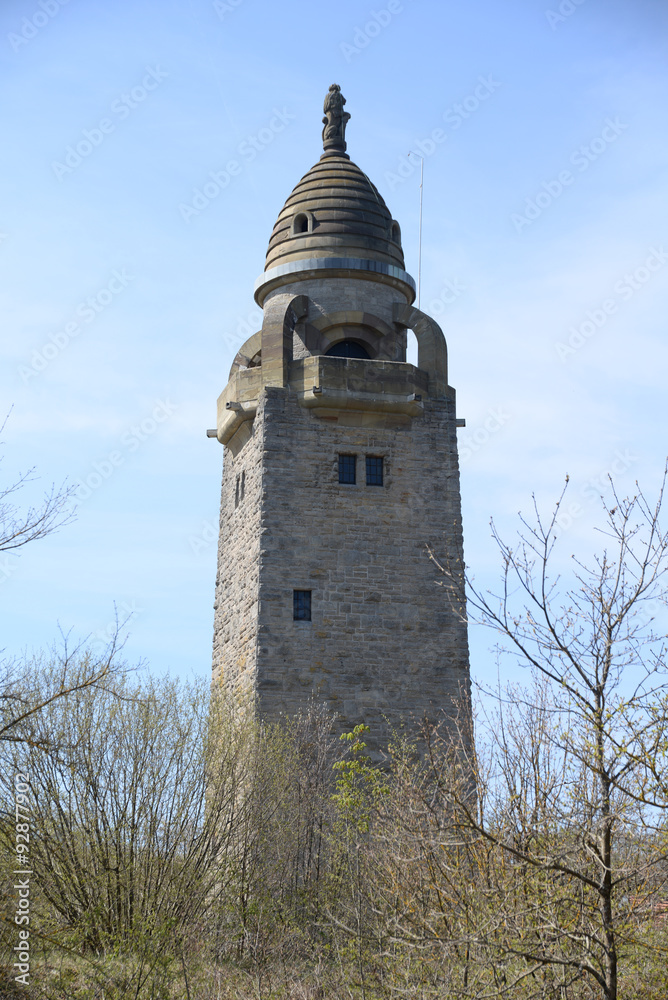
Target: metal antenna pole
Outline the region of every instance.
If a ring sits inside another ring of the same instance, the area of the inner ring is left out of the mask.
[[[418,268],[417,308],[420,309],[421,277],[422,236],[423,216],[423,188],[424,166],[424,158],[421,157],[420,193],[419,226],[419,245]]]
[[[416,156],[421,160],[420,183],[420,197],[419,220],[419,239],[418,262],[417,306],[418,310],[420,307],[421,285],[421,266],[422,244],[423,205],[423,189],[424,167],[424,157],[409,150],[408,156],[412,155]]]

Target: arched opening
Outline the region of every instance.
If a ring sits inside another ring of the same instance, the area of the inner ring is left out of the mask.
[[[418,365],[418,342],[415,334],[413,330],[409,329],[407,331],[407,338],[406,361],[411,364],[417,367]]]
[[[401,246],[401,233],[399,224],[393,220],[391,228],[391,240]]]
[[[358,342],[350,339],[346,339],[333,344],[326,352],[326,356],[356,359],[369,359],[370,356],[366,348]]]
[[[293,234],[296,235],[308,233],[309,229],[309,221],[308,216],[304,213],[298,213],[293,220]]]

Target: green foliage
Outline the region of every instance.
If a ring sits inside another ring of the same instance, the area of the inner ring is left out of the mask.
[[[379,799],[387,792],[387,783],[381,770],[373,766],[370,757],[365,751],[367,745],[361,738],[365,732],[369,731],[369,727],[360,723],[352,731],[341,735],[340,740],[349,744],[348,751],[349,755],[333,764],[333,768],[338,775],[335,783],[337,791],[331,796],[337,808],[339,817],[346,828],[365,834],[369,832],[372,812]]]

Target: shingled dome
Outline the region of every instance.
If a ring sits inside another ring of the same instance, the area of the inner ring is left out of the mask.
[[[280,213],[270,239],[264,270],[306,258],[331,257],[341,258],[350,257],[379,261],[404,269],[404,263],[399,226],[393,219],[382,197],[363,171],[342,151],[324,152],[320,160],[306,173],[293,190]]]

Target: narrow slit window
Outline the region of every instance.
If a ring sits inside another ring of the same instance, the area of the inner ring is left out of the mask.
[[[356,455],[342,455],[338,456],[339,483],[352,484],[356,483]]]
[[[236,478],[235,491],[235,508],[238,507],[240,498],[240,477],[238,474]]]
[[[245,490],[245,470],[241,473],[240,494],[240,500],[244,500]]]
[[[383,486],[383,457],[373,456],[366,456],[366,484],[369,486]]]
[[[293,620],[298,621],[311,621],[311,590],[293,590]]]

